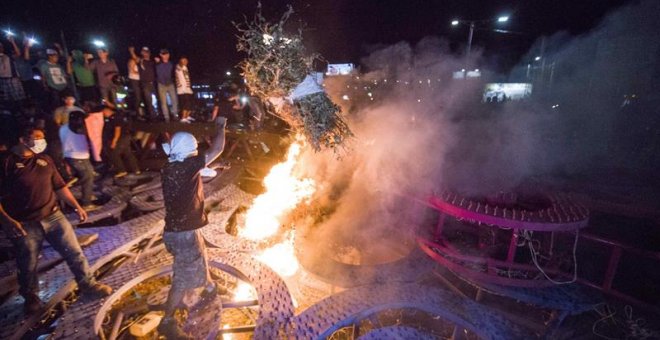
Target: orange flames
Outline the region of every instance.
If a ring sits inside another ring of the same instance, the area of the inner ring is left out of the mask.
[[[299,137],[290,147],[285,161],[274,166],[263,181],[267,191],[255,198],[252,206],[246,211],[245,225],[239,228],[238,236],[255,241],[262,241],[278,233],[283,218],[299,204],[305,200],[310,198],[315,191],[315,184],[313,180],[298,178],[294,173],[303,144]],[[298,270],[299,264],[295,256],[294,245],[294,231],[291,231],[285,241],[274,245],[260,252],[255,258],[264,263],[283,277],[292,277]]]

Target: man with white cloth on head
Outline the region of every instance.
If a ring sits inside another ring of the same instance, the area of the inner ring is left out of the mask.
[[[163,239],[166,249],[174,256],[172,284],[165,307],[165,316],[158,327],[159,333],[170,339],[192,339],[190,335],[184,332],[174,317],[176,309],[182,301],[186,293],[196,293],[195,289],[202,288],[201,296],[202,304],[213,300],[218,293],[219,288],[210,281],[204,241],[199,229],[208,223],[204,208],[204,194],[200,171],[220,156],[224,148],[226,119],[220,116],[216,121],[218,132],[206,154],[199,154],[196,138],[188,132],[178,132],[173,135],[169,143],[161,145],[168,156],[168,162],[162,170],[162,188],[166,212]]]

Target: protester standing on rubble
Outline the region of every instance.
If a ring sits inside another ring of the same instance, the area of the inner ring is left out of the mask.
[[[220,156],[224,148],[226,119],[222,117],[216,120],[218,132],[206,154],[199,153],[196,139],[192,134],[185,132],[175,132],[168,144],[163,144],[163,148],[168,157],[168,162],[162,170],[162,186],[166,212],[163,239],[166,249],[174,256],[172,284],[165,307],[165,316],[158,328],[160,334],[177,339],[191,339],[190,335],[185,333],[174,317],[175,311],[186,293],[202,288],[201,297],[203,302],[211,301],[218,293],[219,288],[210,280],[204,241],[199,229],[208,223],[204,208],[204,198],[203,187],[200,171]]]

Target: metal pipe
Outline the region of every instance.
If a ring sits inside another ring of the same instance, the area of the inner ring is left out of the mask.
[[[243,333],[252,332],[255,330],[256,326],[239,326],[241,327],[223,328],[219,330],[220,335],[230,333]]]
[[[116,340],[117,337],[119,332],[119,329],[123,321],[124,315],[122,311],[119,311],[116,317],[110,334],[108,338],[108,340]]]
[[[622,249],[618,247],[615,247],[612,253],[608,262],[608,265],[603,282],[603,290],[607,292],[611,290],[612,288],[613,281],[617,271],[619,262],[622,255]]]
[[[647,250],[640,249],[633,246],[616,241],[612,240],[596,235],[589,233],[581,233],[580,237],[590,241],[601,243],[608,246],[617,247],[629,252],[637,255],[647,257],[656,260],[660,260],[660,252],[656,252]]]

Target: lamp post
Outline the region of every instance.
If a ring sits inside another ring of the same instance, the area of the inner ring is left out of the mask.
[[[463,20],[455,19],[451,21],[451,26],[457,26],[460,24],[464,24],[469,27],[469,31],[466,52],[466,56],[470,55],[473,37],[475,29],[480,29],[476,24],[483,24],[495,21],[499,23],[503,23],[508,22],[510,16],[502,16],[493,19],[479,20]]]

